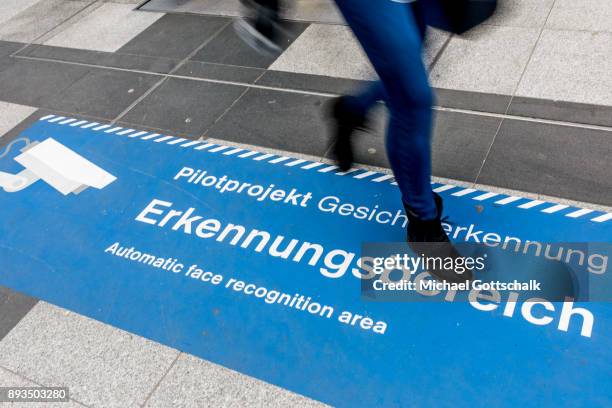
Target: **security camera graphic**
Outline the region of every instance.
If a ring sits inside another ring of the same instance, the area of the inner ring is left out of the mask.
[[[25,148],[21,150],[21,154],[14,158],[21,165],[26,168],[17,174],[0,172],[0,186],[7,192],[12,193],[24,190],[37,181],[41,179],[64,195],[72,194],[78,194],[91,186],[101,190],[116,180],[116,177],[99,167],[67,147],[52,138],[48,138],[40,143],[35,142],[30,144]]]

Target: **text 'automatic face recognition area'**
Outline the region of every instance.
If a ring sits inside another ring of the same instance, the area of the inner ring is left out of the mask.
[[[612,231],[610,214],[447,185],[433,185],[444,198],[448,218],[443,226],[465,257],[455,268],[473,268],[480,286],[465,288],[436,286],[425,271],[429,262],[446,262],[405,251],[405,217],[392,176],[363,169],[342,175],[334,166],[316,162],[49,115],[19,136],[41,143],[51,138],[73,157],[82,157],[109,182],[99,183],[87,177],[87,188],[82,188],[78,164],[59,178],[49,178],[42,166],[35,169],[42,177],[18,192],[0,191],[0,203],[11,213],[0,225],[0,261],[4,268],[1,284],[333,405],[393,404],[418,398],[431,405],[439,394],[465,404],[476,403],[481,397],[438,379],[433,373],[469,369],[481,389],[493,391],[515,387],[526,390],[506,404],[550,402],[550,394],[591,405],[605,392],[595,384],[607,374],[612,356],[609,345],[612,310],[608,297],[608,260]],[[546,393],[533,387],[542,366],[566,375],[553,377]],[[17,175],[25,169],[10,156],[0,161],[0,171]],[[495,379],[488,373],[511,371],[519,374]],[[54,157],[36,158],[53,167]],[[69,185],[64,194],[55,187]]]

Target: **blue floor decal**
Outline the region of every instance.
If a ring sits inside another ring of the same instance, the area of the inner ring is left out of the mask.
[[[578,406],[612,406],[610,371],[612,364],[612,307],[603,296],[587,302],[524,303],[525,299],[504,298],[486,302],[371,302],[363,298],[357,265],[362,242],[401,242],[405,236],[405,219],[393,177],[364,169],[341,173],[332,165],[69,118],[48,115],[23,132],[0,163],[0,207],[4,213],[0,226],[0,284],[313,398],[336,406],[517,406],[537,406],[571,402]],[[600,243],[604,247],[612,241],[612,214],[438,183],[433,188],[444,197],[450,232],[457,241],[485,242],[491,246],[528,243]],[[592,289],[607,278],[607,253],[584,259]]]

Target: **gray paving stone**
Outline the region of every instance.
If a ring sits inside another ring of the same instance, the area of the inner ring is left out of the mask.
[[[439,88],[462,90],[501,94],[513,94],[524,70],[539,34],[538,29],[483,25],[474,29],[464,36],[457,36],[453,37],[430,74],[432,85]]]
[[[540,28],[544,25],[553,5],[556,0],[506,0],[498,2],[498,11],[485,23],[495,25],[530,28]]]
[[[17,59],[12,59],[0,72],[0,99],[9,102],[32,106],[40,106],[49,99],[83,77],[91,70],[87,67],[43,61],[36,61]]]
[[[475,182],[480,168],[490,147],[501,120],[500,118],[489,117],[453,112],[436,111],[435,116],[435,124],[433,132],[432,154],[433,172],[435,176],[461,180]]]
[[[191,137],[198,137],[203,134],[224,111],[244,92],[245,87],[220,84],[184,79],[171,78],[155,91],[148,96],[121,120],[128,123],[148,126]]]
[[[34,4],[40,0],[3,0],[0,4],[0,24],[5,22]]]
[[[431,69],[434,62],[439,53],[440,53],[443,46],[450,38],[450,34],[443,31],[437,29],[429,28],[427,32],[423,50],[423,59],[427,67]]]
[[[601,31],[612,32],[612,6],[609,0],[583,0],[579,1],[569,0],[556,0],[547,22],[546,26],[551,29],[572,30]]]
[[[454,112],[436,111],[432,140],[432,171],[434,176],[470,182],[474,182],[493,140],[501,119]],[[385,142],[386,114],[384,110],[380,109],[375,113],[374,124],[374,133],[359,133],[355,139],[355,162],[382,167],[390,167],[386,153]]]
[[[270,67],[271,70],[336,77],[360,80],[369,80],[376,77],[375,71],[370,64],[361,47],[348,27],[335,25],[311,24],[303,33]]]
[[[0,365],[45,386],[68,386],[74,399],[87,405],[110,407],[136,407],[142,404],[180,352],[43,302],[39,302],[28,314],[0,343]]]
[[[41,117],[52,112],[46,112],[42,110],[35,110],[33,113],[19,121],[21,115],[14,118],[11,122],[12,128],[5,133],[0,139],[0,152],[4,152],[7,145],[13,141],[26,129],[31,126],[34,122],[38,121]],[[7,153],[9,157],[13,157],[15,155],[11,147],[11,153]],[[20,148],[22,145],[17,145],[14,147]]]
[[[367,57],[349,28],[345,26],[320,24],[312,24],[304,32],[269,68],[272,70],[295,73],[359,80],[372,80],[378,78]],[[427,35],[423,53],[423,58],[427,67],[432,63],[443,45],[449,37],[447,33],[434,29],[430,29]]]
[[[6,287],[0,286],[0,341],[4,338],[34,306],[37,302],[37,299],[30,297],[14,291]]]
[[[0,138],[29,116],[37,110],[34,107],[26,106],[4,102],[0,102]]]
[[[322,407],[326,405],[237,372],[189,355],[182,354],[145,406],[150,408],[183,407],[255,407]]]
[[[0,41],[0,58],[3,58],[8,56],[12,54],[22,48],[25,44],[21,43],[15,42]]]
[[[94,69],[82,78],[72,84],[61,92],[41,103],[41,107],[72,113],[93,116],[99,118],[114,119],[162,78],[157,76],[121,71]]]
[[[36,3],[2,24],[0,27],[0,39],[10,41],[26,42],[31,42],[38,38],[65,21],[75,14],[89,5],[92,1],[81,1],[45,0]]]
[[[611,133],[606,131],[583,129],[575,127],[511,120],[504,120],[485,163],[481,174],[477,181],[479,183],[567,198],[579,201],[603,204],[608,206],[612,204],[612,163],[610,159],[612,154]]]
[[[600,32],[544,30],[517,90],[516,95],[536,98],[557,100],[600,105],[612,105],[612,38],[612,33]]]
[[[255,82],[259,85],[288,89],[292,89],[334,94],[346,94],[358,91],[369,84],[369,81],[363,81],[319,75],[306,74],[290,72],[267,70],[263,76]]]
[[[612,127],[612,106],[585,104],[561,101],[515,96],[512,100],[508,113],[512,115],[524,116],[568,122],[579,123]]]
[[[44,44],[53,46],[112,52],[116,51],[127,43],[164,15],[160,13],[134,11],[134,7],[130,4],[105,3],[87,15],[75,22],[68,22],[52,37],[46,40]]]
[[[298,94],[261,89],[250,89],[207,133],[208,137],[302,153],[323,156],[327,148],[327,128],[323,120],[323,105],[327,98],[312,95]]]
[[[185,58],[202,44],[212,38],[224,25],[229,24],[229,20],[221,17],[211,17],[188,15],[170,14],[162,17],[123,47],[117,51],[121,53],[169,58],[181,60]]]
[[[358,132],[354,135],[353,142],[354,159],[356,164],[362,164],[379,167],[390,168],[385,145],[385,132],[373,134],[362,132]],[[328,158],[335,159],[330,149],[327,155]]]
[[[145,71],[155,73],[169,73],[172,69],[178,65],[179,61],[160,57],[151,57],[143,55],[124,54],[68,48],[34,44],[31,44],[16,55],[21,56],[40,58],[100,66],[126,69],[131,70]]]
[[[247,45],[236,33],[234,28],[231,24],[226,27],[204,47],[193,56],[192,60],[196,61],[240,66],[244,67],[267,68],[273,63],[276,57],[264,55],[260,54]],[[295,39],[306,29],[308,24],[292,22],[288,22],[283,25],[283,30],[278,41],[281,48],[285,49],[290,46]]]
[[[194,61],[187,61],[174,72],[174,75],[194,77],[234,82],[247,83],[253,83],[267,71],[260,68],[243,67]]]
[[[505,113],[512,98],[510,95],[502,95],[490,93],[464,91],[451,89],[434,88],[435,96],[435,104],[436,106],[479,111],[494,113]]]

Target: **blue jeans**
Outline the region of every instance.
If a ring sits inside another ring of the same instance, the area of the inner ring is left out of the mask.
[[[431,187],[431,137],[433,94],[428,82],[427,72],[421,57],[422,41],[426,25],[419,16],[414,13],[409,5],[389,0],[336,0],[337,5],[369,58],[380,79],[360,94],[347,98],[347,107],[357,112],[365,113],[378,100],[384,100],[390,113],[390,119],[386,141],[387,154],[405,204],[421,219],[433,219],[438,215]]]

